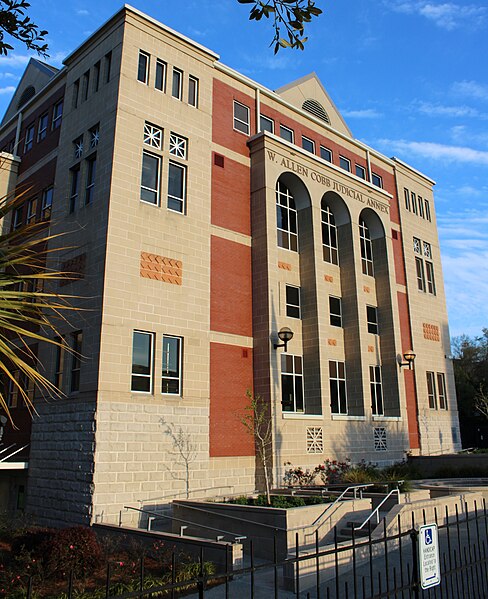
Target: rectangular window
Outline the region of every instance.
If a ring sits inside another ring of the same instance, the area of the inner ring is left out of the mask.
[[[291,143],[294,143],[294,131],[284,125],[280,124],[280,137],[285,140]]]
[[[424,205],[423,200],[421,196],[418,196],[418,206],[419,216],[422,218],[424,218]]]
[[[164,335],[162,345],[162,394],[168,394],[181,395],[182,353],[182,338]]]
[[[110,81],[111,73],[112,56],[112,52],[108,52],[104,57],[105,65],[104,64],[105,71],[104,76],[105,74],[105,83],[107,83]]]
[[[381,370],[380,366],[369,366],[370,376],[370,386],[372,406],[372,411],[373,415],[383,415],[384,411],[382,391]]]
[[[58,344],[55,348],[56,353],[55,360],[55,364],[54,383],[58,390],[62,390],[63,386],[63,375],[65,354],[64,339],[61,337],[56,337],[54,341]]]
[[[198,108],[199,86],[199,80],[195,77],[190,75],[188,81],[188,105]]]
[[[342,156],[340,156],[339,159],[340,167],[345,170],[349,172],[350,172],[351,168],[350,160]]]
[[[152,393],[153,363],[154,333],[139,331],[133,331],[133,338],[132,363],[131,387],[131,391],[135,392]]]
[[[167,64],[163,61],[158,59],[156,62],[155,85],[155,89],[165,92],[166,88],[166,82]]]
[[[28,200],[27,205],[27,224],[35,220],[37,213],[37,198],[32,198]]]
[[[38,128],[38,132],[37,141],[39,142],[46,138],[47,134],[48,124],[48,113],[44,113],[39,119]]]
[[[83,76],[83,90],[82,95],[83,101],[86,101],[88,97],[89,93],[90,72],[91,71],[86,71]]]
[[[155,205],[159,205],[160,170],[161,168],[161,158],[157,156],[144,151],[143,153],[141,182],[141,191],[140,200]]]
[[[410,193],[408,189],[406,188],[404,188],[405,203],[405,207],[409,212],[410,210]]]
[[[99,61],[95,63],[94,67],[93,88],[93,92],[98,92],[100,83],[100,75],[101,65],[100,61]]]
[[[368,332],[372,334],[379,335],[377,308],[372,306],[366,306],[367,314],[367,324]]]
[[[329,361],[329,374],[330,386],[331,408],[331,412],[334,414],[347,414],[347,397],[346,386],[345,363],[336,361]]]
[[[356,164],[355,167],[355,172],[356,176],[360,178],[365,180],[366,178],[366,170],[363,166]]]
[[[163,129],[159,127],[146,122],[144,125],[143,136],[143,143],[152,147],[159,150],[162,150],[163,138]]]
[[[425,212],[426,218],[430,223],[431,221],[431,217],[430,204],[428,200],[426,198],[424,201],[425,207]]]
[[[176,133],[171,132],[169,142],[169,152],[170,154],[179,158],[185,159],[187,158],[187,154],[188,140],[184,137]]]
[[[18,398],[20,394],[19,388],[20,382],[20,378],[21,374],[19,370],[16,370],[11,373],[14,380],[10,378],[8,380],[8,390],[7,399],[6,403],[9,408],[16,408],[18,405]]]
[[[250,130],[250,108],[236,101],[234,101],[233,106],[233,129],[239,131],[249,136]]]
[[[260,131],[267,131],[273,134],[274,132],[274,121],[270,118],[267,117],[263,115],[260,115]]]
[[[414,253],[421,254],[422,252],[422,244],[421,240],[415,237],[413,237],[413,249]]]
[[[445,377],[444,373],[437,373],[437,386],[438,390],[439,408],[446,410],[448,409],[447,401],[446,386]]]
[[[330,325],[337,327],[342,327],[342,302],[340,297],[329,296]]]
[[[74,82],[73,87],[72,103],[72,107],[73,109],[77,108],[78,104],[79,96],[80,81],[79,79]]]
[[[53,187],[49,187],[43,191],[42,197],[41,208],[42,219],[49,219],[51,216],[53,196]]]
[[[302,148],[307,151],[313,154],[315,154],[315,142],[307,137],[302,135]]]
[[[411,201],[412,209],[413,213],[417,215],[418,213],[417,207],[417,203],[416,194],[413,192],[411,192]]]
[[[300,319],[301,317],[300,292],[300,288],[294,286],[286,285],[286,315],[289,317]]]
[[[426,260],[425,263],[426,276],[427,288],[428,293],[433,294],[431,295],[436,295],[435,279],[434,274],[434,268],[433,263]]]
[[[181,213],[185,213],[186,193],[186,167],[177,163],[169,162],[168,191],[167,205],[168,209]]]
[[[426,373],[427,379],[427,384],[428,400],[429,408],[433,409],[437,409],[436,385],[435,380],[435,373],[427,371]]]
[[[416,272],[418,288],[419,290],[424,292],[426,291],[425,276],[423,262],[424,261],[420,258],[416,257],[415,259],[416,267]]]
[[[282,410],[285,412],[295,412],[304,413],[303,375],[302,370],[302,357],[283,353],[281,356],[281,372],[282,394]]]
[[[89,141],[89,145],[90,149],[94,149],[98,144],[100,140],[100,129],[99,124],[98,124],[88,130]]]
[[[383,183],[382,178],[381,176],[374,173],[372,173],[372,184],[380,188],[383,188]]]
[[[329,162],[332,162],[332,159],[333,155],[331,150],[322,146],[320,146],[320,157],[325,160]]]
[[[63,111],[63,101],[61,100],[55,104],[53,108],[52,125],[52,129],[54,129],[58,128],[61,124],[62,117]]]
[[[173,66],[172,87],[172,96],[180,101],[182,98],[182,83],[183,75],[182,71],[174,67]]]
[[[70,188],[70,199],[69,212],[72,213],[74,212],[78,203],[79,192],[80,172],[80,168],[79,164],[70,170],[70,177],[71,181]]]
[[[94,197],[94,193],[96,172],[96,155],[90,157],[86,160],[87,166],[86,176],[85,199],[85,206],[91,203]]]
[[[139,53],[138,65],[138,69],[137,80],[145,84],[148,84],[149,78],[149,73],[150,55],[149,55],[141,51]]]
[[[25,152],[27,152],[31,150],[33,146],[34,132],[34,124],[27,126],[25,133],[24,153]]]
[[[81,355],[82,343],[82,334],[81,330],[71,334],[72,348],[71,362],[70,385],[70,393],[78,392],[80,388]]]
[[[13,225],[12,225],[14,230],[19,228],[22,226],[23,222],[23,206],[16,207],[13,213]]]

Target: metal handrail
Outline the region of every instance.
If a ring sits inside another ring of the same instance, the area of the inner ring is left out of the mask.
[[[369,521],[373,517],[375,513],[377,517],[377,524],[379,524],[379,511],[381,507],[393,494],[397,494],[398,499],[400,502],[400,490],[397,488],[389,492],[388,494],[372,512],[364,522],[358,527],[354,527],[354,530],[361,530]]]
[[[186,495],[186,491],[176,493],[172,494],[154,498],[142,499],[136,499],[141,504],[144,502],[155,501],[172,498],[174,497],[178,497],[182,495]],[[189,491],[190,494],[202,491],[206,491],[218,489],[233,489],[235,486],[228,485],[226,486],[217,486],[205,488],[191,489]]]
[[[330,510],[338,503],[342,500],[347,493],[353,490],[354,494],[353,499],[357,499],[357,490],[370,487],[374,485],[374,483],[367,483],[369,484],[354,485],[347,488],[339,495],[333,503],[329,504],[323,512],[317,518],[312,524],[301,527],[296,528],[290,530],[304,530],[310,528],[317,525],[316,529],[309,533],[304,534],[305,537],[313,535],[320,528],[324,522],[320,522],[318,525],[317,524],[326,514]],[[362,489],[360,493],[360,498],[362,498]]]
[[[9,454],[8,454],[0,459],[0,462],[4,462],[18,453],[29,446],[29,444],[27,444],[23,446]],[[7,450],[10,449],[16,445],[14,444],[13,444],[7,448]]]

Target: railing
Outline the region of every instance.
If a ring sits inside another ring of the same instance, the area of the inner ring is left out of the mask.
[[[376,513],[377,519],[377,525],[380,521],[379,514],[380,509],[393,494],[397,494],[398,501],[400,501],[400,492],[398,488],[396,488],[389,492],[388,494],[372,512],[366,519],[359,527],[354,527],[354,531],[361,530],[366,525],[372,518]]]
[[[185,490],[180,492],[176,493],[154,498],[142,499],[137,500],[139,504],[143,504],[145,502],[151,502],[173,498],[188,494]],[[233,490],[235,486],[226,485],[228,486],[215,486],[211,487],[194,489],[195,490],[191,489],[187,492],[190,494],[194,493],[210,491],[219,489],[220,490],[225,489],[229,489]]]
[[[19,453],[23,450],[28,447],[29,444],[27,444],[23,446],[10,453],[5,456],[0,458],[0,462],[4,462],[18,453]],[[16,444],[11,444],[11,445],[7,447],[4,449],[0,450],[0,454],[7,452],[7,451],[16,447]]]

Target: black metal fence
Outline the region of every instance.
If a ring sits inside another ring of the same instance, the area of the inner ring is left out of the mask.
[[[488,597],[488,518],[486,501],[479,508],[475,502],[471,513],[466,502],[460,513],[456,504],[455,514],[434,512],[434,519],[438,527],[441,581],[438,586],[423,591],[420,586],[417,548],[419,526],[427,524],[425,510],[419,522],[413,516],[407,528],[398,517],[388,532],[385,519],[379,530],[370,527],[364,532],[351,529],[351,542],[339,542],[336,529],[332,545],[320,546],[317,533],[312,547],[299,546],[297,534],[293,555],[284,560],[278,560],[276,538],[274,545],[274,555],[267,561],[255,557],[253,541],[249,541],[244,567],[232,570],[230,551],[224,566],[212,575],[205,574],[205,551],[201,550],[194,576],[183,581],[178,578],[178,565],[174,554],[169,584],[149,587],[144,568],[144,557],[140,561],[139,574],[132,582],[132,591],[117,593],[112,580],[112,565],[108,563],[105,588],[92,595],[82,594],[83,599],[91,597],[113,599],[172,597],[189,596],[193,598],[258,599],[300,598],[305,599],[378,599],[386,598],[405,599],[483,599]],[[63,597],[70,599],[77,597],[73,576],[69,577]],[[27,599],[35,599],[35,580],[30,580],[26,595]]]

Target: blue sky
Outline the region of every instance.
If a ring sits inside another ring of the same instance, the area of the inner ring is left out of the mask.
[[[275,57],[269,46],[273,32],[267,22],[248,22],[248,7],[233,0],[133,0],[132,5],[220,54],[223,62],[270,88],[275,89],[312,71],[316,72],[356,137],[388,156],[397,156],[437,181],[435,196],[451,334],[479,335],[488,322],[488,6],[477,2],[415,1],[316,0],[324,12],[308,29],[309,40],[304,52],[283,50]],[[120,8],[121,3],[113,0],[92,1],[31,0],[30,16],[41,26],[49,31],[50,63],[57,65],[92,32]],[[29,56],[21,45],[10,56],[0,58],[0,114],[4,112]]]

